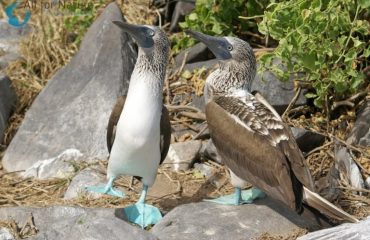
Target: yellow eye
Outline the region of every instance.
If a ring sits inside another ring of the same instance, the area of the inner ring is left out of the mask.
[[[155,33],[152,29],[148,29],[147,32],[148,35],[152,37],[153,35],[154,37]]]
[[[232,45],[228,45],[227,48],[228,51],[232,51],[233,50],[233,46]]]

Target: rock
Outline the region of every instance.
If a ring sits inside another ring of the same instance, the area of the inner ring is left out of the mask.
[[[20,55],[19,55],[15,53],[7,53],[3,55],[0,54],[0,71],[6,68],[10,62],[17,60],[21,58]]]
[[[86,168],[77,174],[72,180],[66,192],[65,191],[64,199],[69,200],[67,199],[72,199],[77,197],[81,194],[87,194],[92,198],[98,198],[102,196],[102,194],[88,191],[85,190],[85,187],[89,186],[93,186],[104,185],[106,182],[106,175],[103,174],[97,170],[92,168]]]
[[[222,159],[220,155],[219,155],[215,146],[213,143],[212,139],[211,139],[205,143],[204,146],[202,153],[205,157],[216,162],[221,163],[222,163]]]
[[[365,182],[366,184],[367,189],[370,189],[370,177],[367,177]]]
[[[170,28],[169,27],[170,32],[178,32],[179,30],[179,23],[185,20],[185,16],[189,15],[195,7],[195,1],[180,1],[176,3],[172,16]]]
[[[312,150],[317,147],[321,146],[324,142],[325,141],[325,137],[324,136],[305,129],[292,127],[291,126],[291,130],[296,141],[299,147],[302,152],[308,152]]]
[[[16,102],[17,98],[16,94],[13,88],[12,88],[10,79],[6,76],[0,74],[0,144],[2,143],[4,135],[4,132],[7,126],[8,120],[11,114],[15,109]]]
[[[0,52],[2,51],[6,53],[18,53],[19,49],[18,50],[18,45],[22,37],[24,37],[30,33],[31,29],[28,24],[20,28],[16,28],[11,26],[8,22],[7,19],[0,19]]]
[[[148,193],[148,198],[160,199],[161,198],[174,194],[178,191],[178,186],[177,182],[173,181],[171,181],[168,177],[163,174],[158,174],[154,183],[152,187],[149,188]]]
[[[28,168],[25,172],[20,175],[25,178],[28,177],[32,177],[40,179],[55,178],[53,177],[60,178],[65,178],[69,177],[75,173],[75,169],[73,166],[73,161],[83,160],[83,156],[79,150],[73,149],[67,149],[59,155],[57,157],[38,161]]]
[[[115,216],[115,211],[121,211],[123,210],[105,209],[98,209],[73,207],[59,206],[54,206],[50,207],[41,208],[23,207],[16,207],[0,208],[0,219],[14,219],[17,223],[22,223],[32,214],[34,220],[35,226],[39,231],[36,235],[29,238],[30,239],[51,239],[55,240],[70,239],[92,239],[101,240],[99,239],[111,240],[122,239],[123,235],[125,240],[148,239],[157,239],[151,234],[142,230],[138,227],[133,226],[121,219]]]
[[[152,233],[162,240],[171,239],[180,239],[184,240],[191,239],[196,239],[200,240],[207,239],[217,240],[226,239],[250,239],[258,237],[264,233],[284,235],[288,235],[302,228],[314,228],[315,224],[299,216],[294,212],[286,208],[281,204],[269,198],[257,200],[252,204],[248,204],[240,206],[228,206],[205,202],[194,203],[182,205],[177,207],[171,211],[157,224],[152,228]]]
[[[211,70],[217,66],[218,62],[218,60],[214,59],[210,59],[212,60],[209,60],[197,62],[185,64],[183,71],[188,71],[193,72],[194,70],[204,68],[208,70]]]
[[[162,164],[166,167],[170,168],[174,171],[181,171],[189,169],[192,165],[197,157],[198,157],[199,151],[202,145],[201,141],[197,140],[189,140],[191,141],[179,142],[170,145],[170,147],[166,158]]]
[[[262,95],[276,110],[280,115],[283,113],[295,95],[296,93],[294,89],[293,76],[287,82],[283,82],[278,79],[275,75],[268,71],[261,74],[263,75],[257,74],[252,84],[252,91],[259,91]],[[304,96],[303,90],[300,95],[295,104],[295,106],[298,106],[306,104],[306,99]],[[279,66],[278,67],[284,70],[277,60],[272,63]],[[262,75],[263,77],[264,80],[262,80]]]
[[[15,238],[7,228],[1,227],[0,228],[0,240],[15,240]]]
[[[25,117],[16,135],[6,151],[2,162],[5,170],[10,171],[24,170],[30,167],[35,163],[42,160],[54,158],[68,149],[76,149],[82,153],[86,161],[105,158],[109,155],[106,146],[106,128],[110,114],[118,96],[127,91],[128,83],[137,55],[132,46],[133,41],[116,26],[112,24],[112,20],[123,21],[121,11],[115,3],[111,3],[91,26],[86,34],[80,46],[80,50],[74,57],[67,66],[58,71],[35,100]]]
[[[306,235],[299,237],[298,240],[325,240],[329,239],[342,240],[350,240],[348,239],[357,240],[365,240],[370,239],[370,216],[368,218],[358,223],[350,223],[342,224],[338,226],[309,233]]]
[[[201,96],[197,96],[197,95],[193,93],[192,96],[192,101],[189,105],[197,108],[203,112],[204,114],[205,112],[205,100],[203,95]]]
[[[352,144],[358,144],[366,147],[370,146],[370,101],[367,101],[358,113],[356,121],[352,130],[347,140],[347,143]]]
[[[193,63],[201,61],[205,61],[214,58],[213,54],[211,52],[204,43],[198,43],[193,46],[180,52],[175,58],[175,62],[177,67],[181,66],[184,60],[186,53],[188,53],[186,58],[185,63]]]
[[[199,171],[203,176],[205,176],[206,179],[208,179],[212,178],[215,174],[215,169],[212,167],[208,165],[201,163],[198,163],[194,164],[194,169]]]

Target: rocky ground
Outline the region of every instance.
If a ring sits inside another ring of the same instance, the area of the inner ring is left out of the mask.
[[[38,64],[30,56],[30,50],[25,50],[21,38],[25,37],[37,42],[38,36],[37,29],[27,28],[21,30],[10,27],[4,19],[0,21],[0,103],[0,138],[5,140],[1,146],[0,183],[0,239],[103,239],[163,239],[293,239],[319,228],[315,223],[303,221],[301,217],[270,198],[261,199],[252,204],[235,207],[223,206],[201,201],[206,198],[211,198],[232,192],[227,172],[209,141],[209,134],[206,127],[202,89],[207,74],[217,63],[204,45],[198,44],[172,58],[164,90],[165,103],[171,113],[172,143],[167,158],[159,170],[156,182],[149,192],[148,201],[161,209],[164,216],[160,223],[145,231],[124,221],[121,208],[135,202],[141,189],[141,183],[128,177],[119,178],[115,185],[128,193],[125,199],[89,194],[82,189],[85,185],[104,184],[108,152],[105,143],[106,125],[117,96],[126,92],[130,75],[136,59],[135,45],[127,35],[120,32],[111,24],[111,20],[122,20],[121,9],[127,14],[126,19],[135,23],[140,15],[148,24],[155,19],[155,11],[148,13],[146,4],[131,6],[124,3],[120,8],[113,3],[107,6],[86,33],[76,54],[77,47],[73,46],[58,52],[60,67],[51,67],[52,71],[38,74],[38,82],[30,78],[27,72],[22,70],[22,64]],[[321,194],[338,206],[363,220],[360,224],[345,225],[308,234],[300,239],[326,239],[337,236],[347,239],[356,233],[370,236],[364,225],[369,224],[370,202],[368,195],[370,191],[370,104],[369,85],[364,93],[356,99],[356,107],[340,111],[341,116],[328,121],[323,114],[313,109],[303,96],[303,92],[296,93],[293,80],[283,84],[266,71],[263,75],[267,81],[261,81],[261,74],[256,77],[252,88],[261,92],[291,126],[295,137],[308,162]],[[192,5],[179,2],[173,7],[173,19],[167,27],[170,31],[176,31],[176,24]],[[59,45],[46,45],[51,49],[59,49]],[[41,61],[56,63],[41,56]],[[264,49],[256,49],[257,56]]]

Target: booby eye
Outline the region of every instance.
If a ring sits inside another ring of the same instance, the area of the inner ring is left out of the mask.
[[[155,35],[155,33],[152,29],[148,29],[147,32],[148,36],[152,36],[151,37]]]
[[[227,48],[228,51],[232,51],[233,50],[233,46],[232,45],[228,45]]]

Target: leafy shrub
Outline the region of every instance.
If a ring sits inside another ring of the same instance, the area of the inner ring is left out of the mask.
[[[196,3],[195,9],[186,17],[184,22],[180,23],[180,27],[183,29],[191,29],[202,32],[209,35],[233,35],[257,26],[255,21],[240,21],[239,17],[240,15],[251,16],[262,14],[265,7],[269,1],[267,0],[197,0]],[[195,40],[183,34],[173,36],[172,41],[174,44],[173,50],[176,52],[194,45]]]
[[[259,31],[279,41],[279,45],[274,52],[263,55],[260,59],[259,71],[270,70],[283,80],[288,80],[291,73],[305,72],[306,76],[298,79],[309,84],[315,90],[306,94],[306,97],[314,99],[314,104],[320,108],[334,101],[348,97],[357,92],[364,81],[364,75],[361,70],[369,63],[367,59],[370,55],[369,36],[370,27],[369,23],[364,17],[369,15],[370,0],[346,0],[342,1],[332,0],[295,1],[290,0],[277,3],[271,3],[264,14],[263,20],[259,25]],[[284,71],[271,64],[271,61],[276,58],[281,59],[288,71]]]

